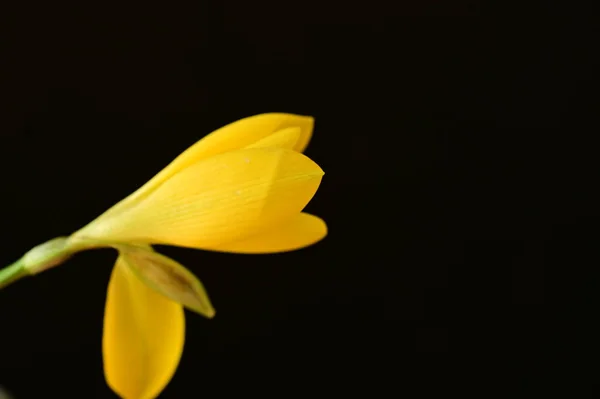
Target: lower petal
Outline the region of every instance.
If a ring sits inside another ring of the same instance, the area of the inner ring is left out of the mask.
[[[103,344],[104,371],[107,382],[111,389],[125,399],[152,399],[157,397],[170,381],[179,363],[184,346],[185,326],[184,312],[182,306],[161,295],[141,282],[119,258],[113,270],[108,289],[104,321]]]
[[[208,250],[223,252],[248,254],[285,252],[300,249],[311,245],[323,239],[327,234],[327,227],[325,222],[321,219],[315,216],[305,213],[301,213],[284,225],[259,235],[252,236],[246,239],[219,246]]]

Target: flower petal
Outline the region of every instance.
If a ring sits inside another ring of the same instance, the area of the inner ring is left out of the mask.
[[[300,128],[300,134],[291,148],[302,153],[311,139],[314,125],[314,117],[282,113],[266,113],[245,118],[232,123],[214,131],[197,142],[182,153],[166,167],[136,191],[112,207],[93,222],[108,215],[112,216],[127,209],[133,204],[146,196],[175,174],[192,165],[202,160],[215,155],[244,148],[264,139],[273,134],[289,128]],[[291,140],[289,131],[271,140]],[[265,142],[260,147],[266,147]],[[284,148],[289,148],[287,142]]]
[[[120,251],[121,257],[126,265],[134,272],[137,277],[149,287],[169,298],[208,318],[214,317],[215,311],[201,282],[187,269],[172,259],[146,248],[128,245],[114,245]]]
[[[327,227],[325,222],[321,219],[315,216],[305,213],[300,213],[287,223],[261,234],[255,235],[242,240],[236,241],[209,249],[214,251],[247,254],[272,253],[286,252],[303,248],[311,245],[323,239],[327,234]]]
[[[294,146],[295,151],[302,152],[308,144],[312,135],[314,124],[314,117],[282,113],[266,113],[245,118],[227,125],[212,132],[201,139],[182,153],[138,191],[145,192],[153,189],[175,174],[187,167],[209,157],[227,152],[241,149],[267,137],[274,133],[287,128],[292,127],[301,129],[301,134]]]
[[[247,148],[281,148],[293,150],[301,135],[302,131],[299,127],[291,127],[276,132],[246,147]]]
[[[194,145],[189,151],[206,158],[206,157],[242,148],[262,139],[280,130],[291,127],[297,127],[301,129],[301,136],[293,149],[299,152],[303,152],[307,146],[311,138],[314,125],[314,117],[283,113],[266,113],[245,118],[227,125],[213,132],[206,136]]]
[[[315,194],[324,173],[316,163],[298,152],[283,149],[263,148],[252,148],[221,154],[207,159],[187,168],[174,176],[146,197],[114,217],[100,218],[78,232],[77,236],[109,241],[151,243],[197,248],[214,247],[264,231],[288,220],[300,212]]]
[[[120,257],[117,261],[112,273],[108,289],[104,321],[103,344],[104,371],[108,385],[124,399],[152,399],[158,396],[171,379],[179,363],[184,345],[185,327],[184,313],[182,306],[163,296],[147,286],[135,276]]]

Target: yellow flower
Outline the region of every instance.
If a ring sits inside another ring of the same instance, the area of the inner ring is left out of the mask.
[[[301,153],[309,143],[313,128],[313,117],[273,113],[258,115],[237,121],[206,136],[183,153],[142,187],[83,228],[67,238],[58,238],[31,250],[18,262],[28,273],[35,274],[61,263],[75,252],[96,247],[112,247],[120,251],[109,282],[105,312],[103,342],[104,367],[107,384],[124,399],[149,399],[157,397],[171,379],[179,363],[183,348],[185,331],[184,306],[209,318],[216,314],[201,283],[186,269],[175,261],[153,251],[150,244],[161,244],[215,251],[249,254],[283,252],[308,246],[324,238],[328,231],[321,218],[301,212],[317,191],[324,173],[318,165]],[[0,288],[5,280],[16,280],[6,268],[7,272],[0,271]]]

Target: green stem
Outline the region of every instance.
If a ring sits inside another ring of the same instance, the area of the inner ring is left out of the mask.
[[[12,283],[17,281],[22,278],[30,275],[29,271],[24,267],[24,263],[22,259],[5,268],[0,270],[0,289],[5,287]]]

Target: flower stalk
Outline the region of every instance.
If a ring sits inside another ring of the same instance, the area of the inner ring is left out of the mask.
[[[22,258],[15,262],[11,265],[0,270],[0,289],[1,289],[25,277],[30,275],[29,271],[25,267],[25,265]]]

